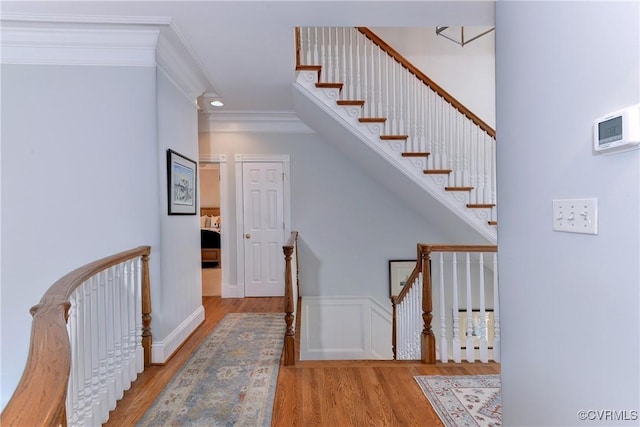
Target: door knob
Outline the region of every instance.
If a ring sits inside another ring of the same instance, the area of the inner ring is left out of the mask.
[[[250,239],[251,237],[252,236],[248,233],[244,235],[246,236],[245,237],[246,239]]]

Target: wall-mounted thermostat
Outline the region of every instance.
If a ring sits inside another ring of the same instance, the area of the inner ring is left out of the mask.
[[[595,153],[610,151],[619,151],[623,149],[629,149],[638,148],[640,141],[640,103],[606,115],[596,120],[593,127],[593,145]]]

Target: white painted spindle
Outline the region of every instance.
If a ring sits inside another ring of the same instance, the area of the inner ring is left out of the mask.
[[[494,329],[493,352],[493,358],[498,364],[501,360],[500,331],[500,317],[499,296],[498,273],[498,260],[497,253],[493,253],[493,287],[494,309]]]
[[[439,301],[440,323],[440,337],[439,342],[440,360],[443,364],[448,362],[448,340],[446,334],[446,317],[445,294],[444,269],[444,255],[441,251],[439,254]]]
[[[469,362],[474,362],[475,356],[473,337],[473,317],[472,308],[471,273],[470,253],[466,252],[465,264],[466,282],[466,354],[466,360]]]
[[[452,305],[453,327],[453,347],[452,352],[453,360],[457,363],[461,363],[461,345],[459,317],[458,276],[457,255],[454,251],[452,255]],[[462,325],[463,329],[464,325]]]
[[[488,338],[487,319],[485,305],[485,290],[484,273],[485,275],[484,266],[484,258],[483,253],[479,253],[479,278],[478,283],[480,319],[480,329],[479,352],[479,358],[481,362],[486,363],[488,362]]]

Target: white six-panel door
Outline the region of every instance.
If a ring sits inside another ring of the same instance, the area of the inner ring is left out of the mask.
[[[244,257],[244,274],[245,296],[284,296],[284,265],[282,251],[285,233],[284,198],[284,176],[282,163],[255,162],[244,162],[242,166],[243,187]]]

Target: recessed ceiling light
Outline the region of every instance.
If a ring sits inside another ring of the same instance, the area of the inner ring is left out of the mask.
[[[218,100],[214,100],[210,102],[210,105],[216,107],[221,107],[225,104],[222,101]]]

